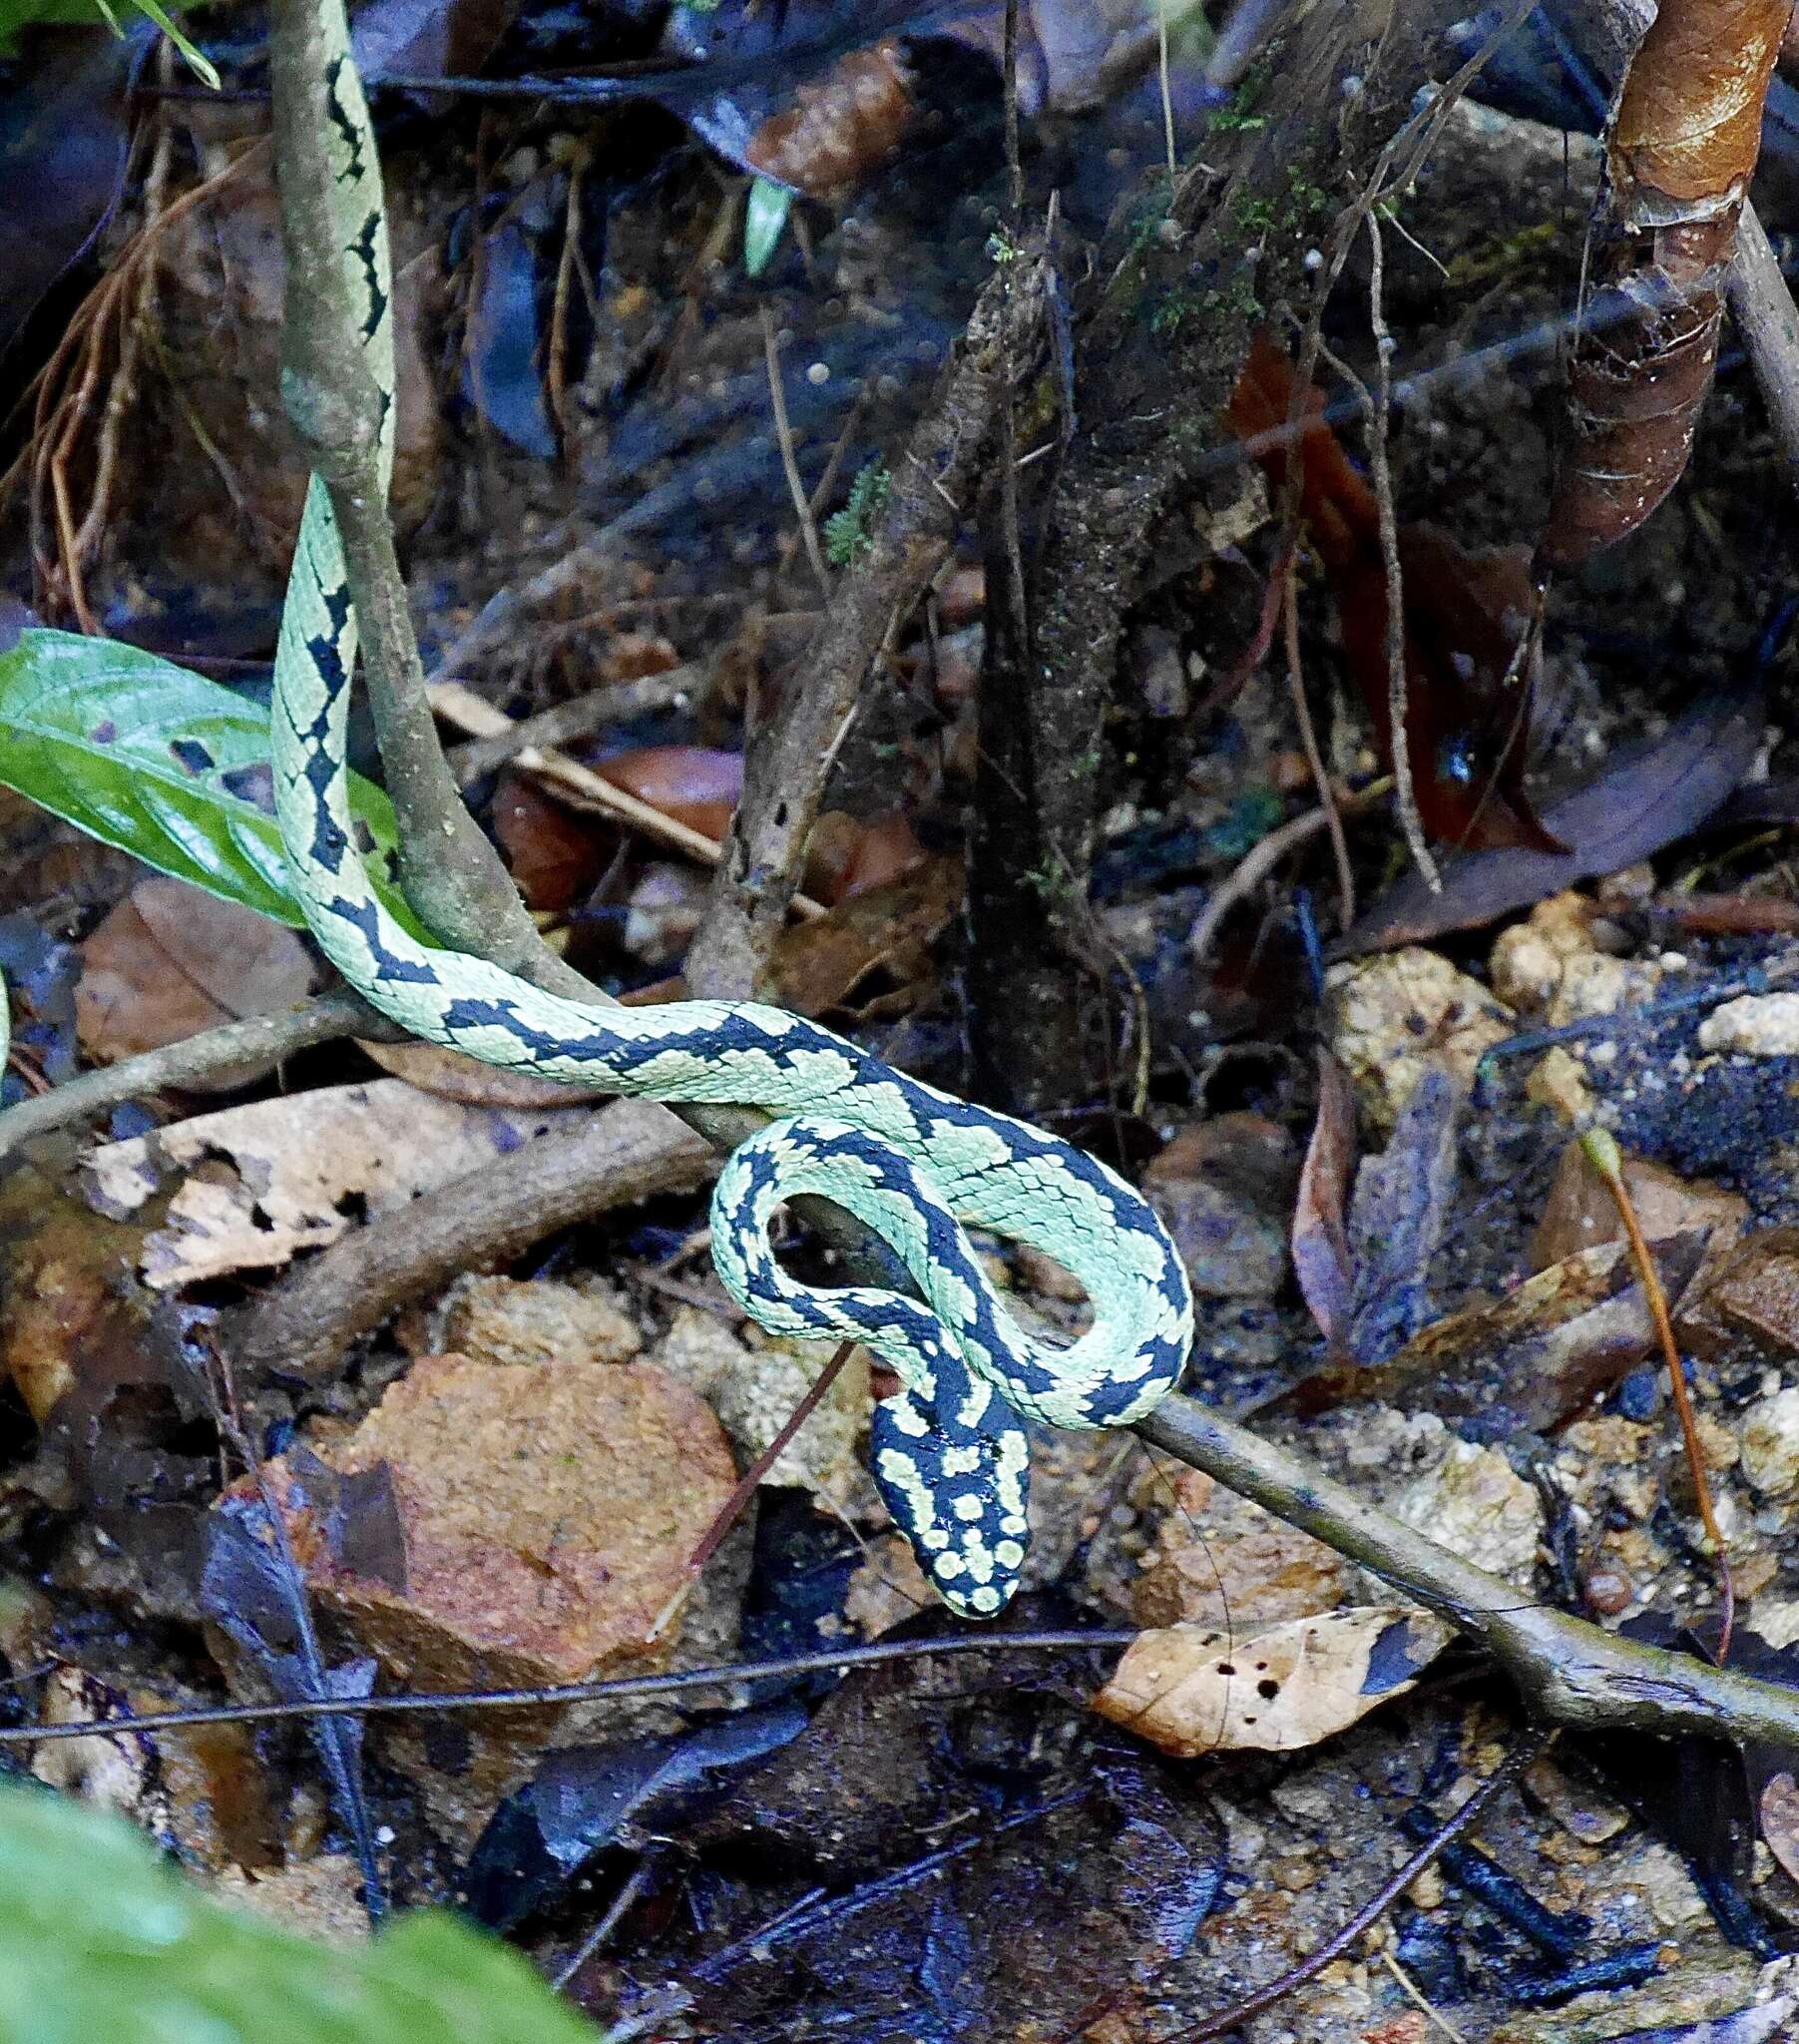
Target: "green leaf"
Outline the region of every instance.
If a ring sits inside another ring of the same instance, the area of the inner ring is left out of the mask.
[[[744,272],[752,278],[760,274],[775,253],[789,215],[794,194],[788,187],[758,175],[752,182],[747,195],[743,244]]]
[[[94,22],[97,16],[118,35],[123,33],[113,0],[0,0],[0,51],[7,48],[21,28],[42,25],[75,25]],[[158,0],[135,0],[141,11],[172,39],[188,63],[208,85],[217,91],[222,83],[217,70],[172,19],[171,11]],[[200,0],[174,0],[175,9],[200,4]]]
[[[149,653],[107,640],[33,628],[0,656],[0,782],[146,864],[296,927],[304,925],[272,814],[267,718],[232,693]],[[351,807],[368,834],[363,850],[382,899],[413,934],[426,935],[390,880],[397,833],[391,805],[381,789],[352,774]]]
[[[600,2034],[557,1998],[518,1954],[444,1913],[411,1914],[365,1945],[344,1949],[314,1944],[262,1918],[225,1906],[175,1872],[129,1824],[44,1789],[0,1787],[0,2044],[600,2044]]]

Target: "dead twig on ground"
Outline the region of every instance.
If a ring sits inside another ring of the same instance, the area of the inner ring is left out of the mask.
[[[715,866],[723,854],[720,842],[609,781],[593,769],[556,752],[528,745],[512,754],[512,765],[541,781],[574,806],[594,810],[708,865]],[[517,730],[503,715],[458,683],[431,683],[427,691],[433,711],[464,729],[501,744]],[[825,913],[824,905],[797,891],[790,904],[800,917],[813,920]]]
[[[1297,565],[1295,551],[1289,547],[1275,572],[1281,588],[1284,645],[1290,695],[1303,749],[1329,836],[1338,877],[1340,927],[1346,931],[1354,922],[1356,906],[1354,877],[1341,815],[1320,749],[1305,692],[1300,646],[1297,592]]]
[[[819,538],[817,524],[799,469],[781,376],[777,343],[772,321],[765,303],[759,308],[769,395],[783,472],[793,504],[801,538],[811,569],[822,595],[828,602],[832,584]]]
[[[549,749],[589,737],[610,725],[684,706],[692,693],[704,687],[705,675],[701,666],[688,664],[621,683],[598,687],[528,718],[510,721],[472,692],[433,678],[428,687],[432,709],[443,721],[462,729],[487,733],[449,749],[449,766],[464,789],[533,748]],[[470,699],[481,702],[483,722],[462,724],[458,709]]]
[[[1715,1656],[1720,1667],[1728,1660],[1735,1619],[1735,1590],[1725,1539],[1715,1513],[1697,1422],[1660,1276],[1646,1243],[1623,1172],[1622,1155],[1610,1131],[1595,1127],[1583,1130],[1579,1138],[1582,1151],[1607,1188],[1619,1216],[1650,1311],[1666,1368],[1693,1487],[1698,1515],[1710,1545],[1720,1593],[1720,1631]]]

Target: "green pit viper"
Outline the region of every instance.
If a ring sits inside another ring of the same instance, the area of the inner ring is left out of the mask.
[[[782,1336],[861,1341],[893,1367],[902,1388],[878,1404],[872,1427],[872,1467],[883,1498],[945,1602],[970,1617],[997,1614],[1016,1589],[1028,1539],[1026,1418],[1074,1429],[1129,1424],[1164,1396],[1180,1376],[1193,1331],[1189,1283],[1174,1246],[1142,1197],[1102,1163],[1031,1125],[947,1095],[887,1066],[847,1039],[772,1005],[694,1000],[629,1010],[580,1006],[476,957],[415,942],[376,900],[351,831],[344,758],[346,713],[358,639],[342,544],[324,482],[312,476],[280,625],[271,715],[275,806],[298,900],[323,952],[372,1005],[417,1036],[497,1066],[621,1095],[754,1106],[775,1117],[724,1162],[710,1206],[713,1258],[724,1288],[760,1325]],[[327,123],[341,256],[380,408],[382,488],[391,470],[394,370],[387,233],[374,139],[339,0],[316,0],[323,25]],[[898,1253],[921,1297],[877,1287],[812,1288],[791,1278],[771,1252],[767,1224],[780,1201],[809,1192],[848,1210]],[[1045,1253],[1082,1282],[1094,1309],[1090,1330],[1065,1347],[1034,1338],[1006,1311],[964,1232],[965,1223]]]

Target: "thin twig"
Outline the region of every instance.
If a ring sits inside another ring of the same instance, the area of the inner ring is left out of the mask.
[[[1249,896],[1286,854],[1330,826],[1330,814],[1321,806],[1289,820],[1258,841],[1208,897],[1188,936],[1188,952],[1197,963],[1206,957],[1227,914]],[[1363,789],[1344,797],[1335,804],[1338,815],[1355,814],[1373,805],[1389,791],[1390,781],[1384,776]]]
[[[1343,823],[1318,743],[1305,691],[1300,648],[1297,597],[1297,560],[1291,548],[1275,571],[1282,586],[1282,606],[1289,689],[1302,746],[1331,842],[1338,877],[1341,929],[1347,930],[1354,924],[1356,907],[1355,883]]]
[[[1384,244],[1374,208],[1365,216],[1371,251],[1369,304],[1376,351],[1376,389],[1368,438],[1371,478],[1376,498],[1386,587],[1386,636],[1389,675],[1388,702],[1391,765],[1394,780],[1395,804],[1412,858],[1433,894],[1442,892],[1442,878],[1420,815],[1411,769],[1403,581],[1388,446],[1391,416],[1391,365],[1394,342],[1384,314]]]
[[[98,1735],[135,1736],[189,1728],[336,1716],[410,1716],[459,1711],[500,1711],[601,1703],[774,1681],[917,1659],[985,1653],[1124,1649],[1139,1636],[1134,1629],[1081,1628],[1014,1633],[992,1628],[927,1639],[877,1641],[738,1664],[533,1688],[384,1694],[355,1699],[322,1698],[306,1702],[184,1707],[168,1711],[39,1725],[0,1727],[0,1746],[59,1742]]]
[[[782,382],[775,333],[766,304],[759,306],[768,386],[782,468],[797,517],[802,541],[820,592],[829,600],[831,579],[821,546],[816,522],[800,475]]]
[[[705,1566],[731,1530],[789,1442],[830,1391],[856,1348],[854,1339],[841,1342],[802,1397],[795,1404],[776,1433],[745,1470],[690,1555],[685,1570],[686,1579],[652,1625],[648,1638],[659,1638]]]
[[[527,718],[493,725],[491,736],[475,737],[449,750],[448,761],[459,784],[466,788],[532,748],[548,749],[586,738],[607,727],[646,715],[682,707],[705,682],[705,672],[699,665],[687,664],[626,682],[596,688]],[[433,679],[429,686],[433,710],[449,724],[459,724],[457,706],[474,692],[451,693],[454,686]]]
[[[1735,258],[1727,286],[1731,314],[1741,334],[1793,487],[1799,491],[1799,314],[1777,256],[1752,203],[1744,202],[1738,226]]]
[[[590,767],[559,753],[528,745],[513,754],[512,765],[550,786],[573,805],[598,811],[707,865],[715,866],[722,854],[721,843],[610,781]],[[464,730],[499,743],[517,730],[501,713],[458,682],[428,684],[428,696],[435,712]],[[797,891],[791,906],[805,920],[824,915],[824,905]]]
[[[1606,1129],[1591,1127],[1582,1131],[1579,1140],[1584,1155],[1608,1189],[1618,1213],[1644,1292],[1663,1355],[1695,1495],[1698,1514],[1711,1548],[1720,1594],[1720,1633],[1715,1657],[1720,1666],[1728,1660],[1735,1619],[1735,1592],[1724,1537],[1715,1512],[1695,1415],[1659,1273],[1644,1238],[1622,1170],[1622,1157],[1615,1139]]]

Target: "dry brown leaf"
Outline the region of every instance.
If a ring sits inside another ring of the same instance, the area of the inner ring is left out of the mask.
[[[390,1043],[358,1039],[359,1048],[381,1069],[426,1093],[468,1106],[487,1106],[520,1111],[593,1104],[597,1097],[593,1091],[490,1065],[444,1047],[412,1040]]]
[[[1356,1146],[1356,1122],[1353,1092],[1342,1068],[1327,1050],[1317,1053],[1319,1080],[1318,1113],[1303,1165],[1290,1235],[1290,1251],[1301,1293],[1323,1335],[1334,1349],[1342,1343],[1349,1322],[1354,1280],[1344,1217]]]
[[[1352,1725],[1383,1701],[1406,1692],[1452,1637],[1451,1628],[1431,1615],[1407,1607],[1374,1605],[1290,1621],[1243,1636],[1185,1625],[1143,1633],[1134,1641],[1094,1704],[1099,1713],[1180,1759],[1233,1750],[1294,1751],[1317,1744]]]
[[[1759,1801],[1759,1815],[1762,1834],[1775,1858],[1790,1877],[1799,1882],[1799,1786],[1790,1772],[1782,1771],[1769,1779],[1763,1788]]]
[[[98,1147],[83,1162],[83,1189],[95,1209],[116,1219],[137,1211],[174,1175],[190,1174],[170,1200],[164,1226],[146,1238],[141,1276],[161,1290],[245,1270],[279,1267],[301,1250],[321,1247],[349,1231],[357,1217],[402,1206],[420,1193],[479,1169],[555,1125],[566,1109],[521,1113],[455,1105],[392,1079],[273,1099],[190,1120],[143,1137]]]
[[[227,1022],[290,1010],[313,992],[319,973],[297,934],[278,923],[168,876],[150,875],[138,882],[87,939],[75,1000],[80,1038],[86,1054],[102,1065],[172,1044]],[[267,1066],[257,1064],[218,1075],[193,1090],[222,1091],[244,1083]]]
[[[959,908],[965,882],[961,859],[932,856],[899,877],[853,895],[812,922],[792,925],[779,939],[773,956],[772,981],[778,1003],[806,1016],[819,1016],[846,1004],[878,969],[903,992],[868,1005],[862,1013],[887,1012],[910,1005],[913,985],[931,972],[929,945]]]

